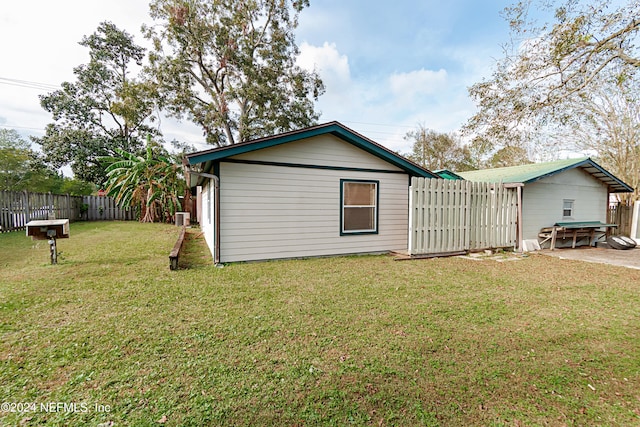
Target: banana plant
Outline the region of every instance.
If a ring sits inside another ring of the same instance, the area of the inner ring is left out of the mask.
[[[154,153],[152,141],[148,140],[144,155],[135,155],[118,148],[115,149],[119,156],[101,158],[106,167],[107,183],[106,194],[114,197],[119,207],[134,207],[140,209],[140,222],[172,222],[177,211],[181,210],[181,204],[178,195],[184,193],[185,183],[181,175],[181,168],[167,156]]]

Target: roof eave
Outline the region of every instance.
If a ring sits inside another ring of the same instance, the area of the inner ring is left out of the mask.
[[[598,170],[602,174],[608,178],[608,180],[605,180],[599,177],[588,171],[587,172],[599,179],[603,182],[607,184],[609,188],[611,193],[620,193],[633,192],[634,190],[633,188],[612,174],[607,171],[594,161],[589,158],[582,165],[578,165],[581,167],[587,163],[592,167]]]
[[[345,127],[336,121],[325,124],[246,142],[224,147],[216,148],[187,155],[187,160],[190,165],[214,161],[248,152],[254,151],[329,133],[334,135],[402,169],[411,175],[430,178],[438,178],[437,175],[400,156],[371,140]]]
[[[529,184],[559,173],[576,168],[581,168],[586,169],[586,167],[592,167],[598,170],[598,171],[609,179],[607,180],[601,178],[588,171],[585,171],[607,185],[611,193],[633,192],[634,189],[607,171],[590,158],[586,158],[573,164],[555,170],[542,175],[537,176],[523,182],[525,184]]]

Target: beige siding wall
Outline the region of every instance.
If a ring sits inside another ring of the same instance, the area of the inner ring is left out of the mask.
[[[534,183],[525,185],[523,189],[523,239],[536,239],[541,228],[551,226],[557,222],[568,221],[599,221],[606,222],[607,196],[607,187],[595,178],[579,169],[573,169],[557,174]],[[574,215],[572,219],[563,219],[563,203],[565,199],[574,200]]]
[[[220,167],[221,193],[221,261],[226,262],[376,252],[407,249],[408,227],[408,176],[403,173],[389,173],[331,170],[221,162]],[[311,164],[309,158],[316,155],[313,164],[392,170],[397,169],[369,154],[331,137],[320,137],[303,145],[297,142],[235,157],[244,159]],[[363,179],[379,181],[378,234],[340,236],[340,179]],[[309,156],[303,156],[304,150],[309,150]]]
[[[297,141],[236,156],[232,159],[250,160],[297,164],[322,165],[368,169],[376,169],[402,171],[401,169],[390,164],[385,161],[331,135],[323,135],[303,140]]]

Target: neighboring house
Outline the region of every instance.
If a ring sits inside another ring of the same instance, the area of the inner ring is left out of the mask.
[[[256,140],[190,154],[187,159],[191,172],[191,186],[202,186],[201,227],[215,262],[228,262],[365,253],[381,253],[396,250],[406,251],[408,244],[408,188],[412,176],[434,178],[438,176],[337,122],[320,125]]]
[[[463,172],[457,174],[470,181],[512,184],[522,184],[522,216],[521,223],[522,235],[520,240],[537,240],[540,230],[545,227],[550,227],[559,222],[586,221],[599,221],[606,224],[610,193],[632,192],[633,189],[589,158],[580,158],[510,167]]]

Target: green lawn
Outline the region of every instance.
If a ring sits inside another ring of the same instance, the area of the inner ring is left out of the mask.
[[[191,230],[185,262],[193,268],[169,272],[168,254],[179,232],[176,227],[128,222],[72,223],[70,239],[59,240],[60,264],[49,266],[47,242],[33,242],[22,233],[0,234],[0,391],[3,403],[0,425],[200,426],[204,425],[289,426],[330,425],[377,425],[591,426],[640,425],[640,271],[558,259],[537,255],[510,262],[480,261],[457,258],[399,262],[388,256],[346,257],[228,265],[221,269],[211,266],[197,230]]]

